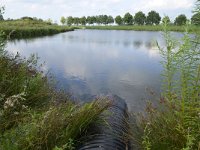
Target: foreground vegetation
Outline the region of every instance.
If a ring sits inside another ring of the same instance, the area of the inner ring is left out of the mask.
[[[40,70],[41,65],[38,65],[36,56],[34,54],[27,59],[22,59],[18,54],[14,56],[7,53],[4,48],[6,43],[5,34],[0,33],[0,150],[18,150],[35,149],[40,150],[51,149],[60,150],[64,149],[69,150],[73,150],[76,146],[80,144],[79,137],[86,135],[88,128],[95,122],[103,123],[104,122],[100,115],[103,112],[110,106],[111,102],[105,98],[106,99],[99,99],[89,103],[81,105],[73,103],[66,94],[61,91],[54,90],[53,85],[54,81]]]
[[[143,149],[150,150],[170,150],[168,149],[177,150],[199,150],[200,148],[200,80],[200,38],[197,32],[196,37],[192,37],[188,32],[187,27],[182,40],[179,41],[171,35],[167,26],[167,22],[165,22],[163,35],[166,43],[166,47],[160,47],[158,43],[161,55],[163,58],[162,64],[164,69],[163,72],[163,91],[159,100],[157,104],[148,103],[145,114],[137,116],[137,121],[132,123],[133,138],[135,142],[140,144]]]
[[[55,24],[51,24],[50,22],[47,22],[39,20],[24,19],[20,19],[18,20],[14,20],[0,21],[0,30],[10,36],[8,37],[12,39],[17,38],[26,38],[40,36],[51,35],[63,32],[72,31],[73,29],[74,28],[63,26],[59,26]]]
[[[163,27],[162,25],[152,26],[145,25],[143,26],[131,25],[133,26],[88,26],[84,27],[87,29],[91,29],[106,30],[126,30],[143,31],[163,31]],[[184,32],[185,30],[185,26],[176,26],[172,25],[168,27],[168,30],[178,32]],[[200,26],[189,26],[188,30],[189,32],[193,32],[195,33],[200,31]]]

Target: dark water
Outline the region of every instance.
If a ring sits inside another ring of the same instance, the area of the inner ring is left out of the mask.
[[[115,94],[125,99],[128,105],[131,110],[139,110],[144,106],[145,101],[149,99],[150,92],[146,89],[151,89],[159,95],[161,82],[160,74],[162,69],[160,62],[161,59],[157,48],[154,43],[157,40],[163,47],[162,32],[148,32],[126,31],[113,31],[91,30],[75,30],[77,31],[64,33],[49,37],[45,37],[28,40],[22,40],[9,42],[7,48],[10,51],[14,53],[18,52],[23,56],[28,56],[32,53],[37,53],[40,58],[40,61],[46,61],[45,70],[50,70],[55,76],[59,82],[59,86],[64,88],[75,96],[84,99],[92,95]]]

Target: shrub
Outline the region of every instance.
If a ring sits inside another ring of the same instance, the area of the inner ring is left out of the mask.
[[[170,32],[167,30],[167,26],[165,22],[164,29],[164,38],[166,43],[166,47],[161,47],[158,45],[161,55],[163,58],[162,64],[164,69],[163,74],[163,91],[159,103],[157,107],[150,103],[147,106],[145,115],[139,116],[137,121],[139,128],[141,138],[139,139],[141,146],[145,149],[161,149],[166,150],[170,149],[177,150],[181,149],[183,150],[196,149],[200,149],[200,120],[199,116],[200,110],[200,57],[199,37],[195,37],[195,38],[188,34],[187,27],[181,42],[171,36]]]

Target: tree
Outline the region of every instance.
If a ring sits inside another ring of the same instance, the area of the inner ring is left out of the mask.
[[[161,19],[160,15],[158,15],[160,14],[155,11],[150,11],[148,14],[146,21],[146,24],[149,25],[155,25],[153,24],[158,25],[160,23]]]
[[[94,16],[92,16],[91,19],[94,25],[95,22],[96,24],[96,17]]]
[[[116,24],[120,25],[123,24],[123,20],[121,16],[119,15],[117,16],[116,16],[115,20]]]
[[[114,23],[114,18],[112,16],[108,16],[107,20],[108,24],[110,24]]]
[[[195,25],[200,25],[200,13],[195,13],[192,17],[191,19],[191,23]]]
[[[100,15],[99,18],[99,20],[100,24],[104,24],[104,15]]]
[[[107,15],[103,15],[102,19],[102,23],[105,25],[109,24],[108,23],[108,16]]]
[[[187,17],[183,14],[182,14],[177,17],[176,18],[174,24],[180,26],[185,25],[187,21]]]
[[[133,17],[130,13],[126,13],[124,16],[123,20],[125,24],[132,25],[133,21]]]
[[[200,0],[197,0],[195,6],[195,8],[193,12],[194,13],[191,19],[191,23],[195,25],[200,25]]]
[[[70,26],[74,23],[74,20],[72,16],[68,16],[70,17],[67,17],[67,25]]]
[[[66,22],[66,18],[62,16],[60,20],[60,21],[62,24],[63,26]]]
[[[92,24],[94,23],[92,17],[88,16],[86,20],[87,20],[87,23],[91,25]]]
[[[194,12],[195,13],[200,13],[200,0],[197,0],[195,6],[196,6]]]
[[[171,24],[169,23],[171,22],[169,17],[168,16],[164,16],[162,20],[162,24],[163,23]]]
[[[96,16],[96,22],[99,26],[101,24],[100,15],[98,16]]]
[[[0,21],[3,21],[4,20],[3,15],[0,14]]]
[[[52,25],[53,21],[53,20],[49,18],[49,19],[46,20],[46,23],[50,25]]]
[[[144,25],[145,21],[146,21],[146,17],[144,13],[141,11],[140,11],[135,14],[134,19],[135,24],[142,25]]]
[[[86,24],[86,17],[84,16],[80,18],[80,21],[81,25],[85,26]]]
[[[33,20],[33,18],[31,17],[25,16],[20,18],[22,20]]]
[[[4,20],[3,16],[5,8],[4,7],[0,7],[0,21]]]
[[[78,26],[80,22],[80,21],[78,17],[74,17],[73,22],[76,26]]]

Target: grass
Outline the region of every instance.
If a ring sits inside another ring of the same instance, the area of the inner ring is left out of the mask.
[[[142,31],[163,31],[163,29],[162,25],[153,26],[143,25],[145,26],[140,26],[136,25],[128,26],[122,25],[124,26],[116,26],[112,25],[114,26],[88,26],[84,27],[87,29],[91,29],[106,30],[127,30]],[[167,28],[171,31],[182,32],[186,31],[184,26],[176,26],[172,25]],[[195,32],[200,31],[200,27],[198,26],[190,26],[188,30],[190,31],[188,32]]]
[[[26,38],[40,36],[51,35],[63,32],[72,31],[75,29],[71,27],[69,27],[56,25],[41,21],[35,20],[12,20],[10,21],[0,21],[0,30],[4,31],[11,39],[18,38]]]
[[[47,149],[64,150],[64,149],[71,150],[75,149],[80,142],[79,139],[82,135],[87,135],[87,129],[95,122],[103,123],[104,119],[99,116],[111,106],[111,101],[105,98],[97,99],[90,103],[82,104],[82,105],[74,103],[70,100],[69,96],[62,92],[54,90],[54,80],[48,77],[40,69],[41,65],[37,64],[38,59],[36,55],[32,55],[27,59],[23,59],[18,55],[10,55],[5,49],[6,41],[5,34],[0,33],[0,149],[7,150],[24,150],[32,149],[43,150]]]
[[[161,55],[163,58],[162,64],[164,69],[162,74],[163,78],[163,90],[160,98],[157,105],[150,103],[147,105],[145,114],[138,115],[136,121],[132,123],[132,137],[134,142],[140,144],[141,149],[152,150],[167,150],[171,149],[176,150],[200,150],[200,116],[199,118],[200,110],[200,39],[198,33],[195,38],[190,36],[187,30],[187,26],[182,40],[178,41],[169,32],[170,29],[165,23],[164,28],[163,36],[165,40],[166,47],[160,47],[158,43]]]

